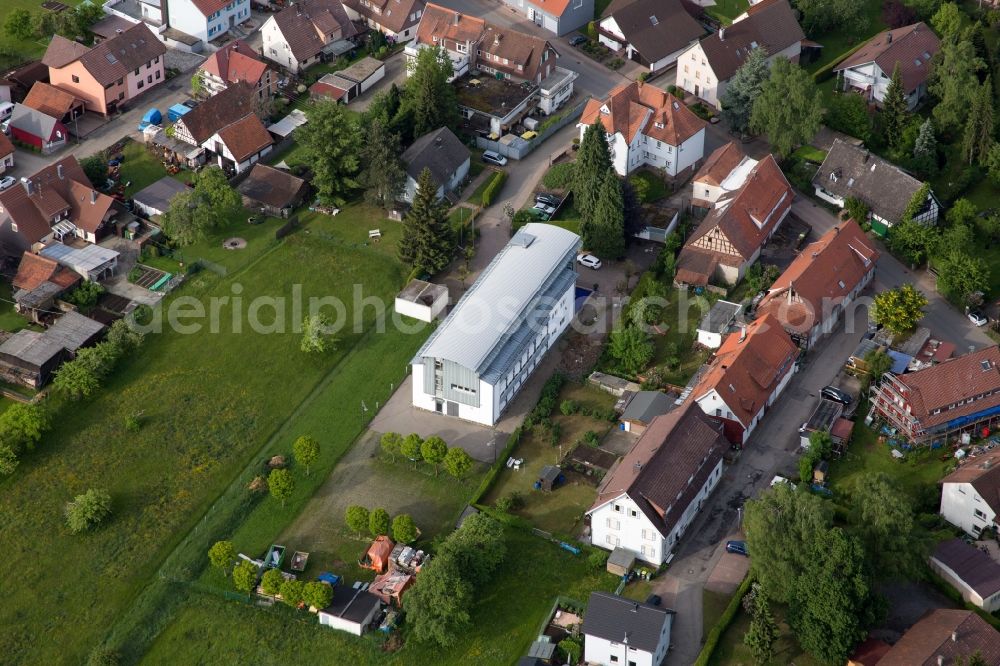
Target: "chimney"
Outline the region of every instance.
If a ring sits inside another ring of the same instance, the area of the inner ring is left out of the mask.
[[[63,179],[64,175],[64,170],[63,163],[62,165],[61,163],[57,165],[57,175],[59,179]]]
[[[718,33],[720,41],[724,41],[725,37],[725,27],[720,27]]]
[[[501,39],[501,35],[500,33],[496,33],[494,39],[494,46],[498,46],[500,43]]]
[[[958,634],[957,636],[957,631],[953,631],[951,635],[951,639],[953,642],[957,642]]]
[[[632,612],[637,613],[639,608],[639,606],[638,602],[635,602],[633,605]]]
[[[943,655],[938,655],[936,660],[938,666],[943,666],[944,662],[944,658]]]
[[[744,325],[740,327],[740,333],[739,342],[741,343],[745,341],[747,333],[747,330],[745,325]]]
[[[91,205],[92,205],[96,204],[97,198],[97,191],[92,189],[90,193],[90,201]]]
[[[454,25],[458,25],[460,20],[460,16],[461,16],[459,12],[454,12],[453,23]]]
[[[28,195],[32,195],[34,193],[34,189],[33,184],[31,180],[27,178],[22,178],[22,184],[25,190]]]
[[[887,37],[886,42],[887,44],[891,44],[892,42],[892,32],[890,31],[888,32],[887,33]]]

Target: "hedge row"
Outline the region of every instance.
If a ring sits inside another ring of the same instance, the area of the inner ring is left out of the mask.
[[[820,83],[830,78],[833,74],[833,69],[840,63],[852,55],[861,48],[867,44],[867,40],[862,42],[838,56],[812,74],[815,83]]]
[[[484,208],[489,206],[493,203],[495,198],[506,179],[507,175],[506,172],[500,171],[495,172],[490,181],[484,189],[482,195],[482,205]]]
[[[506,462],[519,442],[522,435],[522,427],[519,426],[512,432],[504,449],[498,456],[495,463],[485,475],[476,491],[469,502],[474,505],[480,503],[481,499],[489,490],[495,478],[501,469],[506,466]]]
[[[741,584],[720,618],[708,633],[703,648],[693,666],[707,666],[724,632],[734,619],[741,606],[742,600],[749,590],[753,580],[752,575],[748,574]]]

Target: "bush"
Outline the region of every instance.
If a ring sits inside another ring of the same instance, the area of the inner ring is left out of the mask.
[[[567,399],[563,401],[560,405],[560,410],[562,414],[568,416],[577,413],[579,410],[579,405],[575,401]]]
[[[587,444],[591,446],[597,447],[599,445],[600,439],[597,433],[592,430],[588,430],[583,436],[583,441]]]
[[[525,503],[522,495],[518,491],[513,491],[508,495],[500,498],[496,501],[495,506],[498,510],[507,513],[515,512],[523,508]]]
[[[482,206],[485,208],[490,206],[494,201],[507,177],[506,172],[499,171],[494,173],[491,179],[482,192]]]
[[[523,209],[516,212],[512,221],[512,234],[523,227],[527,224],[533,222],[535,218],[532,215],[528,210],[523,210]]]
[[[77,306],[86,309],[95,306],[105,290],[99,283],[91,281],[86,281],[63,298],[64,300]]]
[[[609,556],[608,552],[601,550],[594,550],[588,557],[588,564],[595,570],[603,570],[606,566],[607,561]]]
[[[568,189],[571,185],[574,175],[575,163],[569,162],[564,162],[551,166],[542,179],[542,183],[546,188],[557,189]]]
[[[111,496],[107,491],[99,489],[89,489],[83,494],[76,496],[72,501],[67,503],[65,510],[67,524],[71,532],[75,534],[91,529],[105,520],[111,511]]]

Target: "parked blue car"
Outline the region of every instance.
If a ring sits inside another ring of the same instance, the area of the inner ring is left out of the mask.
[[[749,557],[747,546],[745,541],[731,540],[726,542],[726,552],[733,553]]]

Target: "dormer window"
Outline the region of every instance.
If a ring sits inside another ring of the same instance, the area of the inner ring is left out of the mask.
[[[18,232],[18,227],[17,223],[12,222],[11,225],[11,230],[16,233]]]
[[[657,129],[664,129],[664,124],[661,122],[655,122],[653,126]]]

